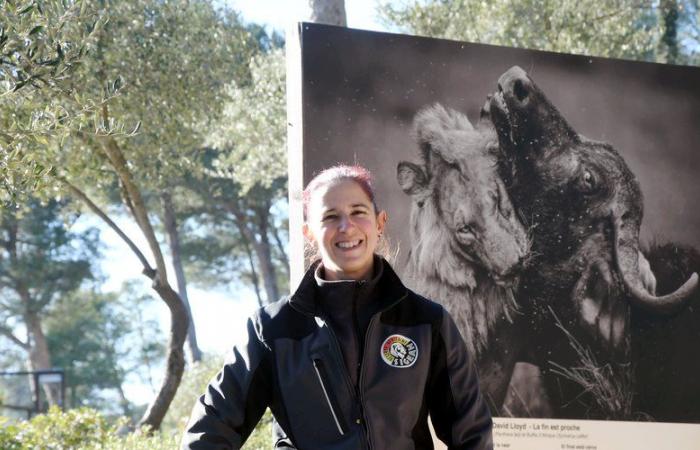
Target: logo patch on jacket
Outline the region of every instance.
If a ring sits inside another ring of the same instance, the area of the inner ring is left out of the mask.
[[[385,339],[380,350],[381,356],[385,363],[393,367],[402,368],[407,368],[412,366],[417,359],[418,353],[418,348],[415,342],[411,339],[402,335],[394,334]]]

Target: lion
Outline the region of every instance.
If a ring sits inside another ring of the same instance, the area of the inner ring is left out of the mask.
[[[517,281],[517,275],[529,253],[530,241],[526,230],[517,217],[503,182],[499,176],[499,148],[495,131],[488,120],[480,120],[475,129],[465,115],[436,103],[418,112],[414,120],[414,133],[420,148],[421,160],[419,164],[403,161],[397,166],[397,178],[402,190],[412,198],[410,228],[410,250],[407,270],[409,283],[417,292],[442,303],[454,318],[467,344],[468,349],[477,359],[482,385],[494,407],[500,408],[516,359],[517,335],[513,329],[513,316],[518,313],[514,292]]]

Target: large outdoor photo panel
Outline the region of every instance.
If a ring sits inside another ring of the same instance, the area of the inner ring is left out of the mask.
[[[525,448],[696,449],[700,437],[700,297],[696,272],[700,272],[700,183],[700,70],[696,68],[586,57],[307,24],[301,24],[288,42],[288,80],[290,143],[290,216],[293,274],[297,281],[303,267],[300,190],[318,171],[337,163],[361,164],[373,171],[379,206],[387,210],[392,263],[410,288],[444,305],[455,318],[478,367],[481,386],[496,419],[496,444]]]

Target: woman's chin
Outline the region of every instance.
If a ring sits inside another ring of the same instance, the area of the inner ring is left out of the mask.
[[[365,258],[363,255],[351,258],[338,258],[334,260],[333,268],[331,269],[336,279],[362,279],[366,277],[366,274],[371,273],[373,261],[373,257]],[[328,266],[326,266],[326,273],[329,274]]]

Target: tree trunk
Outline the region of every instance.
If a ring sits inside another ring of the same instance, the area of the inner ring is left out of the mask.
[[[251,280],[253,284],[257,300],[260,307],[262,308],[264,305],[261,295],[259,284],[259,277],[258,277],[249,243],[244,237],[243,241],[249,264],[251,272]]]
[[[279,300],[279,291],[269,241],[267,234],[267,227],[269,206],[264,212],[262,208],[256,210],[258,222],[257,224],[253,222],[244,214],[236,201],[227,201],[224,205],[227,210],[232,213],[236,224],[244,238],[250,243],[257,259],[266,293],[267,303]],[[256,239],[256,235],[260,235],[260,240]],[[252,226],[259,228],[253,231]]]
[[[132,411],[129,400],[127,399],[123,389],[121,381],[116,387],[118,395],[119,395],[120,405],[122,409],[122,414],[127,417],[131,418]]]
[[[290,277],[289,258],[286,252],[278,231],[278,227],[272,225],[271,230],[277,248],[281,255],[283,268],[288,279]]]
[[[675,64],[679,63],[678,32],[679,6],[677,0],[661,0],[660,9],[664,25],[664,32],[661,40],[664,46],[665,60],[666,63]]]
[[[42,327],[41,320],[34,310],[35,306],[26,283],[20,279],[10,276],[14,283],[12,287],[19,296],[23,310],[23,319],[27,334],[27,341],[25,342],[18,338],[9,327],[2,326],[1,334],[7,337],[14,343],[27,351],[27,366],[30,371],[44,370],[52,368],[51,360],[47,342]],[[18,252],[18,239],[19,227],[17,217],[13,214],[7,218],[7,226],[8,238],[3,245],[8,252],[12,267],[16,267],[19,261]],[[44,385],[44,391],[49,405],[57,404],[59,399],[58,389],[49,385]],[[38,397],[39,393],[36,389],[32,378],[30,378],[30,386],[34,395]]]
[[[25,311],[24,317],[28,333],[30,336],[31,347],[29,353],[29,364],[32,371],[49,370],[53,368],[45,335],[42,328],[41,320],[35,312],[31,311]],[[54,384],[45,384],[40,386],[44,392],[49,405],[58,405],[60,398],[59,386]],[[38,395],[37,391],[34,395]]]
[[[265,287],[266,297],[268,303],[276,301],[279,299],[279,292],[277,284],[276,275],[271,256],[269,241],[266,239],[263,241],[258,241],[253,238],[251,243],[259,265],[264,287]],[[253,233],[246,227],[248,234],[253,236]]]
[[[259,261],[266,292],[268,303],[274,302],[279,299],[279,292],[275,268],[272,259],[272,252],[268,234],[269,218],[269,204],[266,208],[261,208],[257,210],[258,228],[257,232],[260,236],[260,240],[254,244]]]
[[[131,239],[96,205],[80,190],[65,179],[61,179],[69,188],[76,195],[83,201],[121,237],[143,264],[143,273],[153,281],[152,287],[168,307],[170,314],[169,340],[167,350],[166,372],[156,397],[146,410],[138,425],[149,425],[154,431],[159,428],[179,386],[184,370],[185,362],[183,346],[186,340],[189,321],[187,312],[181,299],[168,283],[166,268],[163,255],[148,215],[148,211],[140,191],[133,179],[126,160],[117,142],[111,137],[106,137],[101,142],[101,147],[118,177],[123,189],[124,202],[133,216],[149,246],[156,264],[156,268],[151,267],[144,255]],[[106,105],[103,105],[103,116],[107,121]]]
[[[171,196],[169,192],[162,192],[161,197],[163,207],[164,223],[171,252],[172,265],[174,269],[178,287],[178,291],[188,315],[189,323],[187,338],[187,348],[189,351],[190,363],[199,362],[202,358],[202,354],[198,345],[195,327],[188,298],[186,280],[181,259],[180,240]]]
[[[153,288],[167,305],[170,311],[171,326],[169,333],[169,340],[167,349],[166,372],[156,397],[148,407],[138,425],[148,425],[154,430],[158,430],[176,393],[183,375],[185,366],[184,345],[186,340],[189,320],[186,310],[178,294],[167,283],[162,285],[156,276],[153,284]]]
[[[347,26],[346,11],[345,12],[344,0],[309,0],[312,10],[312,14],[310,20],[313,22],[339,26],[343,27]]]

